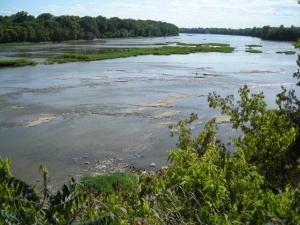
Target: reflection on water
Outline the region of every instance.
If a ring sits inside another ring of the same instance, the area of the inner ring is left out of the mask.
[[[73,42],[54,44],[8,45],[0,46],[0,57],[22,54],[40,58],[45,55],[69,52],[98,51],[108,47],[136,47],[155,46],[159,43],[176,42],[194,43],[213,42],[229,43],[237,49],[232,54],[212,53],[201,53],[186,55],[158,56],[145,56],[90,62],[80,62],[64,64],[30,66],[26,67],[0,69],[0,155],[13,158],[13,173],[35,183],[38,165],[42,163],[48,166],[54,184],[71,176],[95,172],[98,168],[109,167],[112,161],[122,165],[129,164],[146,168],[154,161],[158,167],[166,163],[168,149],[174,147],[176,140],[170,137],[168,126],[193,112],[199,114],[200,120],[195,126],[195,130],[201,128],[207,120],[219,113],[207,107],[207,93],[215,91],[223,95],[236,93],[239,87],[247,83],[253,91],[264,91],[268,102],[273,104],[275,95],[282,85],[295,88],[292,74],[296,69],[296,55],[277,55],[276,51],[292,50],[292,43],[263,41],[256,38],[233,36],[207,35],[182,35],[178,37],[154,38],[111,39],[83,42]],[[261,44],[264,53],[260,54],[245,53],[246,44]],[[227,133],[226,128],[220,128],[221,135]],[[104,166],[98,162],[107,162]]]

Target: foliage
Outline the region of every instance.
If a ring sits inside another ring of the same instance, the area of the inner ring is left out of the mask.
[[[96,193],[113,193],[116,191],[129,191],[137,187],[138,179],[138,178],[136,174],[127,172],[128,173],[119,173],[105,174],[94,176],[83,176],[80,181],[83,185],[83,186]]]
[[[81,213],[86,201],[86,195],[79,190],[80,185],[79,185],[73,180],[66,184],[55,194],[49,194],[49,190],[44,190],[44,195],[42,196],[35,191],[32,187],[22,181],[11,176],[9,166],[10,168],[10,161],[6,159],[0,159],[0,175],[1,173],[0,182],[0,224],[8,224],[12,225],[27,224],[71,224],[77,217]]]
[[[261,28],[254,27],[254,28],[237,29],[225,28],[181,28],[179,32],[186,33],[211,34],[216,34],[235,35],[250,36],[257,37],[261,38],[265,40],[292,41],[296,41],[299,37],[300,39],[300,27],[290,26],[292,27],[283,27],[285,26],[275,27],[265,26]]]
[[[230,116],[232,125],[234,129],[239,129],[243,132],[243,136],[235,138],[235,143],[237,147],[237,151],[243,151],[247,162],[255,164],[260,169],[260,173],[264,175],[269,183],[276,183],[280,182],[286,172],[286,158],[289,152],[289,148],[295,141],[298,132],[295,124],[292,122],[288,113],[283,111],[267,109],[267,105],[263,100],[264,97],[262,93],[249,95],[251,91],[245,86],[239,90],[240,96],[240,101],[239,99],[235,105],[233,96],[222,98],[215,93],[210,95],[209,98],[210,106],[214,108],[219,107],[222,111],[222,113]]]
[[[95,17],[91,17],[87,16],[83,17],[73,16],[54,16],[48,13],[44,13],[35,18],[34,16],[30,15],[26,12],[22,11],[10,16],[0,16],[0,42],[4,43],[11,42],[23,42],[60,41],[85,39],[90,40],[96,38],[131,37],[137,37],[141,36],[145,37],[152,36],[161,36],[178,35],[179,30],[175,25],[167,23],[155,21],[147,20],[120,19],[115,17],[113,18],[106,18],[101,16]]]
[[[37,63],[31,60],[23,59],[16,59],[14,60],[0,60],[0,68],[3,67],[12,67],[21,66],[32,65],[36,65]]]
[[[300,39],[298,39],[294,44],[295,48],[300,48]]]

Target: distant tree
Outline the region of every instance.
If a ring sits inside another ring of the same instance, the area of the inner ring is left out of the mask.
[[[27,41],[31,42],[40,41],[59,41],[85,39],[89,39],[111,37],[125,37],[148,36],[155,36],[178,35],[179,31],[178,27],[172,24],[153,21],[147,21],[127,19],[120,19],[116,17],[108,19],[101,16],[95,17],[97,18],[87,16],[83,17],[73,16],[60,16],[56,17],[49,13],[45,13],[41,14],[36,18],[26,12],[22,11],[10,16],[0,16],[0,42],[4,43],[7,42],[16,42]]]
[[[48,13],[42,13],[44,14],[40,14],[37,18],[39,20],[51,20],[54,16],[52,14]]]

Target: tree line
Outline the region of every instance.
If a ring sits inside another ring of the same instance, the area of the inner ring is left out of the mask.
[[[61,16],[55,16],[49,13],[43,13],[36,17],[27,13],[27,12],[22,11],[9,16],[0,16],[0,43],[15,42],[30,42],[53,41],[80,40],[80,39],[91,40],[97,38],[137,37],[164,36],[178,35],[179,31],[178,27],[172,24],[158,21],[146,20],[121,19],[116,17],[110,18],[106,18],[102,16],[93,17],[87,16],[82,17],[65,15]]]
[[[300,38],[300,27],[290,26],[292,27],[285,27],[282,25],[278,27],[265,26],[261,28],[254,27],[254,28],[237,29],[225,28],[181,28],[179,32],[186,33],[208,34],[210,34],[236,35],[249,36],[258,37],[264,40],[290,41],[294,41]]]

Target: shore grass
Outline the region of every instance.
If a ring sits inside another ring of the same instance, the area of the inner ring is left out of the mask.
[[[0,68],[3,67],[14,67],[30,65],[35,65],[38,63],[31,60],[25,59],[13,59],[11,60],[0,60]]]
[[[180,55],[201,52],[209,52],[232,53],[234,50],[234,48],[229,46],[220,46],[204,44],[197,45],[193,44],[189,44],[185,45],[181,44],[177,46],[165,46],[157,48],[147,48],[125,49],[114,49],[109,52],[98,53],[84,54],[63,54],[56,56],[48,58],[45,64],[58,63],[63,63],[81,61],[91,61],[111,59],[120,58],[124,58],[136,56],[149,55],[169,55],[178,54]]]
[[[138,178],[136,174],[129,172],[125,172],[123,173],[116,173],[106,174],[95,176],[83,176],[80,181],[85,187],[92,191],[96,193],[112,193],[116,192],[116,188],[125,191],[129,191],[136,188],[138,183]]]
[[[262,45],[254,44],[249,44],[251,45],[246,45],[246,47],[252,48],[255,47],[253,48],[258,47],[262,47]]]
[[[296,54],[296,52],[294,51],[278,51],[275,53],[279,54],[292,55]]]
[[[249,48],[248,47],[245,51],[249,53],[264,53],[262,51],[258,49]]]

